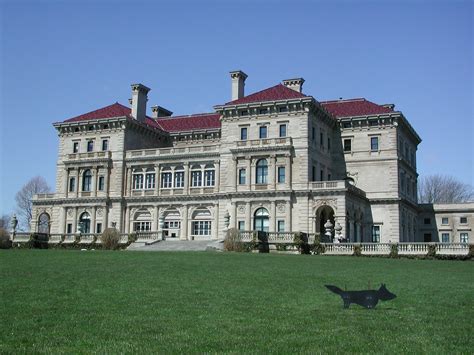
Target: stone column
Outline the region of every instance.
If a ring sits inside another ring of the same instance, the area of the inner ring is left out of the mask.
[[[159,165],[155,165],[155,186],[154,193],[157,197],[159,193],[160,179]]]
[[[269,223],[270,221],[269,230],[271,232],[275,232],[277,231],[276,226],[276,203],[275,201],[271,201],[271,205],[270,218]]]
[[[291,200],[285,205],[287,218],[288,227],[286,227],[286,230],[290,232],[294,231],[293,230],[292,225],[292,204]],[[310,223],[313,225],[314,225],[314,223]]]
[[[292,184],[292,180],[291,161],[291,157],[288,153],[286,156],[285,154],[285,165],[286,181],[286,185],[291,188]]]
[[[69,169],[65,167],[63,171],[63,187],[62,187],[64,192],[64,196],[66,196],[67,198],[69,191]]]
[[[251,188],[251,182],[253,177],[252,174],[252,167],[251,162],[252,158],[249,156],[247,156],[245,157],[246,161],[246,184],[249,191]]]
[[[245,214],[246,212],[245,221],[245,230],[248,231],[252,230],[253,228],[253,226],[251,224],[251,206],[250,202],[246,202],[246,207]]]
[[[126,186],[126,190],[125,195],[127,196],[131,196],[132,180],[132,169],[131,167],[127,167],[127,173]]]
[[[106,203],[103,207],[103,226],[102,231],[103,231],[108,228],[109,210],[107,205]]]
[[[91,218],[90,233],[95,233],[96,231],[96,208],[95,206],[91,208]]]
[[[211,227],[211,233],[212,239],[217,240],[218,238],[219,224],[218,226],[219,218],[219,209],[218,205],[215,205],[214,208],[214,216]]]
[[[217,192],[220,190],[220,162],[221,161],[217,160],[215,162],[215,184],[214,191]],[[218,211],[218,208],[217,209]]]
[[[79,192],[83,190],[82,189],[83,171],[78,168],[78,173],[77,190],[77,197],[79,197]]]
[[[59,224],[58,233],[63,234],[67,231],[65,231],[66,220],[65,215],[66,217],[65,208],[66,207],[61,207],[60,209]]]
[[[189,194],[189,162],[185,162],[184,165],[184,193],[185,195]]]
[[[268,169],[269,169],[268,184],[273,189],[275,189],[276,185],[276,157],[275,155],[271,155],[269,160],[270,160],[269,166]]]
[[[232,156],[231,170],[230,172],[231,176],[231,180],[230,182],[231,188],[233,191],[237,191],[237,173],[238,175],[237,168],[237,158],[234,156]]]
[[[125,225],[124,227],[125,233],[129,233],[130,231],[130,210],[129,206],[126,206],[125,211]]]
[[[73,218],[74,216],[73,223],[72,233],[74,233],[74,234],[78,232],[77,228],[78,224],[78,207],[76,207],[75,206],[74,211]]]
[[[180,240],[188,240],[190,239],[188,234],[188,205],[184,205],[182,209],[181,227],[180,234]]]
[[[154,218],[152,220],[151,231],[158,231],[158,227],[159,221],[158,223],[159,215],[159,208],[160,207],[156,206],[154,208]]]
[[[92,188],[94,198],[96,195],[97,197],[98,183],[99,168],[97,167],[94,168],[93,184]]]

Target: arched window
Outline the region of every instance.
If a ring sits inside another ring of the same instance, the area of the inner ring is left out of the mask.
[[[43,213],[39,216],[38,221],[38,233],[40,233],[49,234],[50,226],[50,218],[48,214],[47,213]]]
[[[166,238],[176,238],[180,237],[181,220],[181,216],[178,210],[173,208],[166,210],[163,214],[163,233]]]
[[[255,211],[254,216],[254,230],[259,231],[268,232],[269,230],[269,214],[266,208],[260,208]]]
[[[82,233],[83,233],[87,234],[91,232],[90,229],[90,216],[87,212],[83,212],[80,216],[79,221],[79,226],[78,230]]]
[[[268,180],[268,164],[266,159],[259,159],[256,165],[256,183],[259,184],[267,184]]]
[[[211,218],[211,214],[209,210],[205,208],[199,208],[193,213],[192,220],[192,235],[197,236],[211,236],[211,224],[212,226]]]
[[[205,166],[204,175],[204,186],[214,186],[215,184],[215,170],[214,165],[210,164],[209,164]]]
[[[151,229],[151,213],[146,209],[142,209],[138,211],[137,211],[134,216],[134,221],[133,230],[137,232],[144,231],[150,231]]]
[[[179,166],[175,168],[174,183],[174,187],[177,188],[184,188],[184,168],[183,166]]]
[[[92,175],[91,170],[87,169],[83,174],[82,191],[87,191],[85,192],[91,191],[92,177]]]

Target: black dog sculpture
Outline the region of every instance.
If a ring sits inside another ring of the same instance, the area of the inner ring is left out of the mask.
[[[381,287],[377,290],[348,291],[344,291],[339,288],[335,286],[329,285],[325,285],[329,290],[341,296],[344,303],[344,308],[349,308],[350,304],[354,303],[364,307],[368,309],[373,309],[377,304],[379,300],[385,301],[395,299],[396,295],[392,293],[386,288],[385,284],[381,284]]]

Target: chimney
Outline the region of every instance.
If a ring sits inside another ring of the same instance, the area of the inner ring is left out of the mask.
[[[395,104],[385,104],[381,105],[382,107],[387,108],[391,110],[394,110],[395,106]]]
[[[147,94],[151,89],[139,83],[131,85],[132,91],[132,97],[131,102],[132,100],[131,106],[132,104],[131,113],[132,117],[138,121],[142,122],[145,121],[146,116],[146,112]]]
[[[300,93],[302,93],[302,89],[303,83],[306,81],[302,78],[292,78],[294,79],[289,79],[283,80],[283,85],[287,87]]]
[[[151,107],[152,111],[152,117],[156,119],[157,118],[173,116],[171,115],[174,113],[160,106],[156,105]]]
[[[245,79],[246,81],[247,75],[242,71],[238,70],[236,71],[231,71],[230,73],[232,81],[232,101],[242,98],[244,95]]]

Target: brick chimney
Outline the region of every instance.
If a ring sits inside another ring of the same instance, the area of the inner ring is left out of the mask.
[[[145,121],[146,117],[146,112],[147,94],[151,89],[139,83],[131,85],[132,90],[131,109],[131,114],[134,119],[141,122]]]
[[[238,70],[236,71],[231,71],[230,74],[232,82],[232,101],[242,98],[244,95],[245,79],[246,81],[247,75],[242,71]]]
[[[287,79],[282,81],[283,85],[287,87],[300,93],[302,93],[302,89],[303,83],[306,81],[302,78],[294,78],[292,79]]]

